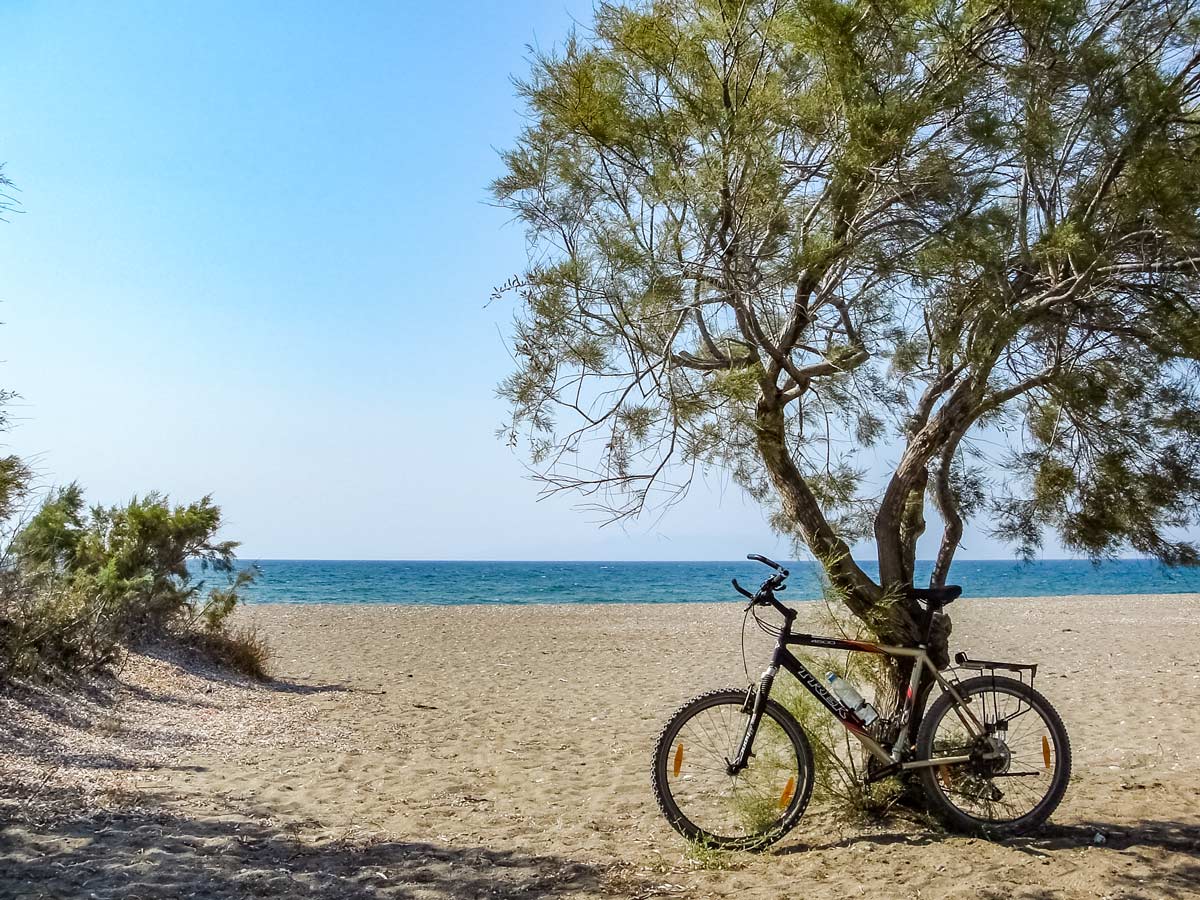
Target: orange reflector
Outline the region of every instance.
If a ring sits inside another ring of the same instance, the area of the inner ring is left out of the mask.
[[[673,766],[673,776],[678,777],[680,773],[683,759],[684,749],[681,742],[677,747],[674,757]]]
[[[795,792],[796,780],[794,776],[789,778],[779,801],[779,809],[786,809]]]
[[[1051,751],[1050,744],[1047,737],[1043,734],[1042,739],[1042,753],[1045,767],[1049,768],[1051,764]]]
[[[938,768],[938,773],[943,785],[948,792],[951,788],[951,779],[948,767],[943,766]]]

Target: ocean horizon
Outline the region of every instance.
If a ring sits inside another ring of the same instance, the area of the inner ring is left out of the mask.
[[[259,578],[244,591],[250,603],[453,605],[481,604],[498,605],[708,602],[744,602],[729,584],[732,577],[753,590],[769,571],[763,565],[747,561],[525,561],[242,559],[238,567],[258,566]],[[962,586],[964,597],[1015,597],[1200,593],[1200,568],[1171,569],[1149,559],[1117,559],[1096,564],[1086,559],[1022,561],[1014,560],[959,560],[954,563],[948,581]],[[807,601],[821,598],[821,581],[816,563],[808,561],[783,562],[792,572],[784,600]],[[927,583],[933,561],[917,561],[916,584]],[[874,560],[860,563],[873,578],[878,572]],[[212,584],[220,582],[220,575],[201,573]]]

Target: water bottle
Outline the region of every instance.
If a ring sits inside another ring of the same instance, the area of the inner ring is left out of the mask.
[[[874,707],[865,700],[854,687],[835,673],[831,671],[826,673],[826,679],[830,692],[855,713],[863,724],[868,726],[878,718],[878,714]]]

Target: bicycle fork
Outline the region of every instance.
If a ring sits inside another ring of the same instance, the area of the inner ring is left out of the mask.
[[[773,683],[780,666],[773,663],[762,675],[756,688],[751,688],[748,692],[745,706],[750,707],[750,713],[746,728],[735,759],[731,760],[726,757],[727,773],[731,776],[736,776],[747,766],[752,753],[752,745],[758,730]]]

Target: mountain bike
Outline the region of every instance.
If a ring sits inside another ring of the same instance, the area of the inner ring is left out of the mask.
[[[722,689],[702,694],[680,707],[663,728],[655,749],[652,782],[657,802],[670,824],[686,838],[720,849],[761,849],[781,838],[798,823],[808,804],[814,781],[814,764],[810,741],[794,716],[770,694],[780,668],[789,672],[866,748],[865,784],[896,776],[915,777],[931,809],[950,829],[996,837],[1020,834],[1044,823],[1061,801],[1070,779],[1071,753],[1069,739],[1059,714],[1033,686],[1037,665],[972,659],[958,652],[955,667],[942,674],[926,652],[937,613],[961,594],[960,586],[909,590],[924,610],[924,643],[909,647],[792,632],[796,612],[774,596],[785,588],[788,570],[764,556],[747,556],[775,570],[753,594],[733,580],[733,587],[750,600],[745,612],[777,639],[769,667],[749,689]],[[835,680],[829,690],[787,647],[795,645],[911,659],[913,668],[904,696],[890,715],[882,717],[846,683]],[[784,619],[780,627],[758,617],[761,607],[770,607]],[[925,708],[935,685],[941,693]]]

